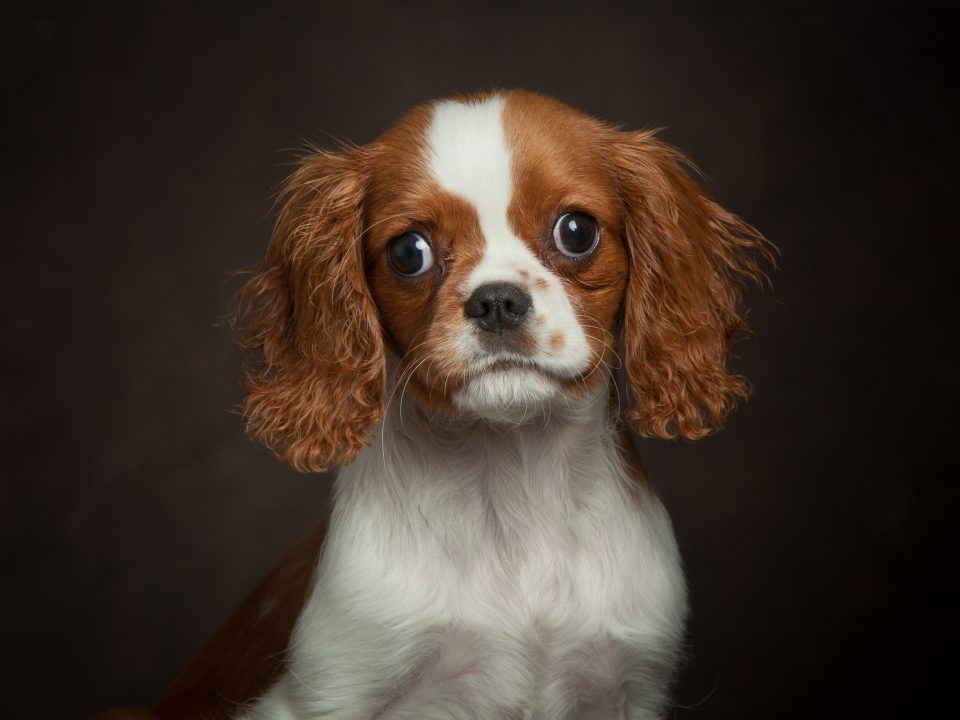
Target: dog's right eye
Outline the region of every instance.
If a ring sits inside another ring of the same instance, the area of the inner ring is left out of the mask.
[[[434,264],[433,252],[429,243],[423,235],[415,232],[409,232],[392,239],[389,244],[387,254],[389,264],[394,271],[403,277],[417,277],[428,271]]]
[[[569,258],[579,258],[587,256],[595,250],[600,238],[599,226],[594,218],[582,212],[568,212],[557,218],[553,230],[553,238],[556,248],[564,255]]]

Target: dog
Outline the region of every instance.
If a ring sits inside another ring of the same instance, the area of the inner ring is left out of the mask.
[[[298,470],[317,473],[340,467],[329,524],[273,575],[150,717],[230,717],[246,720],[648,719],[665,717],[682,649],[687,603],[681,563],[668,516],[647,479],[626,427],[650,437],[698,439],[716,430],[749,388],[728,364],[731,345],[744,324],[739,307],[744,282],[761,280],[770,246],[757,230],[718,205],[696,181],[688,158],[647,131],[624,131],[545,96],[511,89],[457,97],[416,107],[374,143],[306,154],[283,187],[276,230],[267,253],[240,294],[237,314],[240,342],[259,359],[248,368],[244,412],[249,433]],[[219,704],[200,707],[215,686]]]

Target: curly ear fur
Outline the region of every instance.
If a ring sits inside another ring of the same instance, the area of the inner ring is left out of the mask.
[[[651,132],[619,133],[612,154],[625,204],[625,231],[630,257],[630,272],[624,304],[623,324],[626,376],[637,406],[628,414],[645,436],[700,438],[720,428],[737,401],[749,395],[745,380],[728,369],[727,362],[733,339],[745,325],[738,310],[743,280],[759,281],[765,276],[759,265],[761,259],[772,259],[769,244],[758,231],[714,202],[686,171],[695,169],[682,152],[654,138]]]
[[[351,462],[364,444],[369,427],[381,420],[385,382],[385,358],[379,319],[365,279],[362,241],[364,177],[362,148],[339,153],[319,152],[306,157],[287,180],[280,195],[281,209],[269,250],[238,297],[234,314],[240,346],[261,353],[261,361],[247,370],[245,385],[248,396],[243,406],[248,432],[299,471],[322,471]]]

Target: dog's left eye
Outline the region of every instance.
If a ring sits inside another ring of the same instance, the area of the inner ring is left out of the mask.
[[[434,264],[434,257],[430,244],[424,236],[415,232],[409,232],[392,239],[389,244],[387,254],[389,263],[395,272],[406,277],[417,277],[428,271]]]
[[[583,212],[568,212],[560,216],[555,223],[552,234],[554,244],[563,255],[573,258],[584,257],[595,249],[599,241],[599,226],[595,219]]]

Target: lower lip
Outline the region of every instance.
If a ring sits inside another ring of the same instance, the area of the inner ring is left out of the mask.
[[[540,372],[537,368],[529,365],[507,361],[499,361],[486,368],[485,372],[523,371],[532,372]]]

